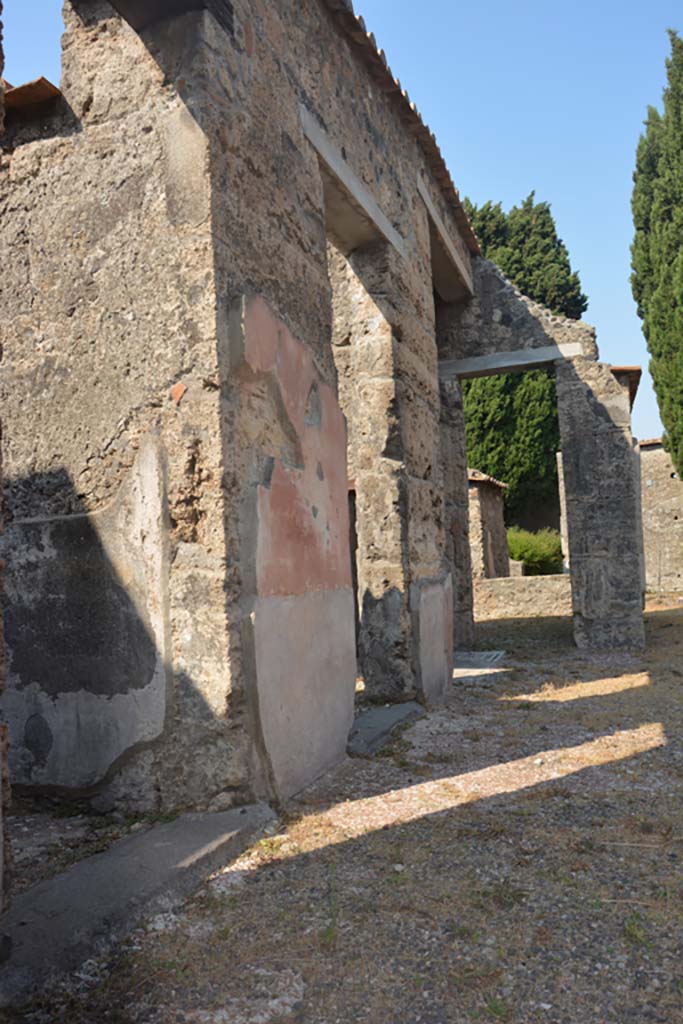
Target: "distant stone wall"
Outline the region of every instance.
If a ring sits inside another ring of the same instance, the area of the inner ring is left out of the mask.
[[[498,485],[483,481],[470,481],[469,489],[470,541],[473,577],[488,579],[510,576],[510,567],[504,516],[503,491]]]
[[[642,506],[647,590],[663,592],[683,592],[683,481],[679,478],[670,457],[661,444],[640,445]]]
[[[568,574],[562,575],[515,577],[496,579],[478,579],[474,581],[474,613],[476,622],[497,619],[543,617],[548,616],[570,616],[572,612],[571,580]]]

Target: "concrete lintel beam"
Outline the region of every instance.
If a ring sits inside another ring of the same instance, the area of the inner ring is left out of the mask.
[[[533,369],[559,360],[563,361],[583,355],[582,345],[578,341],[536,348],[499,352],[488,355],[457,360],[444,360],[439,363],[439,376],[442,381],[456,377],[462,379]]]
[[[474,294],[474,286],[470,269],[458,251],[430,195],[427,186],[418,172],[417,181],[418,192],[426,206],[438,240],[450,265],[451,273],[454,279],[453,283],[449,286],[448,279],[448,271],[439,273],[440,280],[436,278],[440,267],[434,266],[435,279],[443,298],[449,301],[460,296],[464,289],[470,297]]]
[[[373,237],[387,240],[405,259],[406,253],[405,241],[392,225],[368,189],[344,160],[339,149],[322,128],[315,117],[304,105],[300,105],[300,118],[303,132],[318,154],[326,169],[341,187],[346,204],[340,203],[338,194],[334,197],[335,233],[348,251],[359,245],[364,244]],[[346,205],[346,223],[341,223]]]

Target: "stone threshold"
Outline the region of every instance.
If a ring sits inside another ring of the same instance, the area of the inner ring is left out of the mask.
[[[425,709],[415,701],[408,701],[402,703],[371,707],[358,713],[349,736],[347,751],[350,756],[369,757],[376,753],[390,738],[392,732],[400,725],[414,720],[425,714]]]
[[[37,884],[16,897],[2,921],[3,947],[9,954],[0,967],[0,1008],[19,1007],[94,956],[101,955],[151,914],[173,909],[213,872],[238,856],[250,845],[258,832],[276,818],[270,807],[261,803],[218,813],[191,813],[120,840],[103,852],[81,860],[62,873]]]

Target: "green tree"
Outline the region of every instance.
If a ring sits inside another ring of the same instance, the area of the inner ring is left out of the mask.
[[[670,30],[671,56],[666,60],[667,82],[663,97],[663,114],[651,107],[637,148],[632,207],[635,232],[632,248],[632,289],[651,358],[649,366],[666,435],[665,441],[679,474],[683,474],[683,39]]]
[[[507,517],[513,523],[526,508],[557,496],[556,452],[560,444],[554,371],[537,370],[521,374],[501,375],[466,381],[463,389],[469,463],[509,484],[506,494]],[[567,249],[559,237],[549,203],[537,202],[533,191],[520,205],[505,213],[500,203],[487,202],[479,208],[466,199],[465,205],[480,242],[483,254],[497,265],[524,294],[547,307],[556,314],[578,319],[587,307],[587,299],[581,290],[578,274],[572,270]]]

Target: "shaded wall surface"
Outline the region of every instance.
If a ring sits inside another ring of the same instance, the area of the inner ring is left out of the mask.
[[[507,534],[504,518],[504,492],[498,485],[483,480],[477,481],[470,478],[469,489],[470,544],[472,560],[472,571],[475,578],[491,578],[506,577],[510,575],[510,563],[507,542]]]
[[[683,484],[676,471],[670,457],[661,444],[648,443],[639,447],[641,471],[641,487],[646,577],[647,589],[666,592],[683,592]]]
[[[456,377],[440,381],[440,458],[444,473],[444,511],[446,530],[446,552],[453,574],[454,645],[459,649],[469,649],[474,640],[474,629],[469,508],[469,489],[467,459],[465,439],[465,421],[462,389]]]

